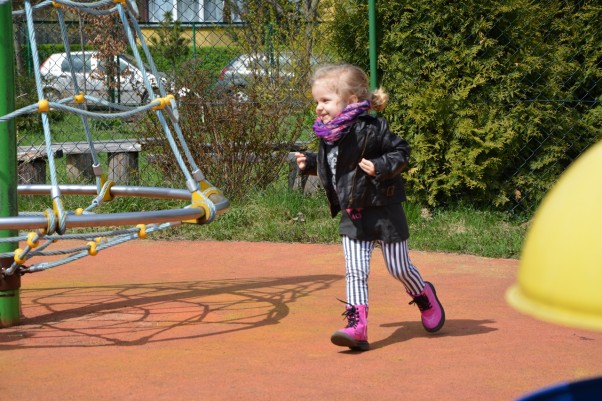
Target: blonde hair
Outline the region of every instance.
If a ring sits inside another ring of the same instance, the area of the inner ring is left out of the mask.
[[[369,88],[369,80],[367,74],[360,68],[354,65],[348,64],[326,64],[318,67],[314,72],[311,78],[311,83],[312,87],[317,81],[330,81],[333,90],[342,98],[347,99],[351,96],[355,95],[359,101],[369,100],[371,103],[371,109],[378,111],[383,111],[388,102],[389,96],[382,88],[378,88],[372,93]]]

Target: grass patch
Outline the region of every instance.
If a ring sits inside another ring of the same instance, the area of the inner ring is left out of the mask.
[[[511,219],[506,213],[478,210],[463,206],[432,212],[407,203],[406,209],[410,226],[410,247],[414,249],[472,254],[481,256],[501,258],[518,258],[526,230],[526,225],[520,221]]]
[[[339,217],[331,218],[324,193],[304,197],[300,192],[287,190],[285,183],[278,183],[261,192],[250,195],[246,200],[233,203],[227,213],[220,216],[212,223],[201,227],[185,225],[167,233],[170,238],[216,240],[315,243],[339,243],[338,225]],[[460,207],[432,212],[411,204],[405,204],[411,234],[409,245],[412,250],[447,252],[467,254],[497,258],[518,258],[527,226],[520,221],[514,220],[504,213],[478,210],[468,207]]]
[[[338,231],[339,216],[331,218],[325,195],[321,190],[311,197],[288,189],[286,180],[282,179],[262,191],[251,192],[242,200],[234,200],[227,212],[217,217],[214,222],[202,226],[186,224],[178,227],[154,233],[148,238],[174,240],[178,239],[193,240],[290,242],[295,243],[321,243],[336,244],[340,243]],[[405,207],[410,227],[409,247],[413,250],[460,253],[497,258],[518,258],[526,230],[526,224],[500,212],[477,210],[470,207],[460,206],[442,210],[430,211],[406,202]],[[187,202],[144,199],[140,198],[118,198],[103,204],[96,213],[114,213],[128,211],[149,211],[184,207]],[[22,196],[19,200],[19,211],[43,211],[51,204],[47,196],[41,197]],[[63,196],[66,210],[72,210],[78,207],[86,207],[92,197]]]

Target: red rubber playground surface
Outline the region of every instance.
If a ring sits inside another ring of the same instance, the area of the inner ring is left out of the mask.
[[[330,344],[330,333],[343,326],[343,306],[336,298],[344,298],[344,276],[341,246],[228,242],[170,242],[139,240],[100,252],[98,256],[23,277],[21,295],[24,315],[19,325],[0,330],[0,400],[230,400],[480,400],[513,400],[546,386],[602,375],[602,333],[563,327],[535,320],[512,309],[504,300],[505,291],[515,280],[518,261],[449,254],[410,252],[425,278],[434,283],[447,313],[447,323],[437,335],[428,334],[422,329],[417,308],[411,305],[400,284],[387,276],[380,253],[376,251],[372,266],[369,334],[372,350],[359,354]]]

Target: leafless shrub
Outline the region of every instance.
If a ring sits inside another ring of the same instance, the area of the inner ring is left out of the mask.
[[[262,189],[275,180],[286,165],[285,160],[302,130],[304,104],[294,100],[285,86],[272,81],[270,85],[257,83],[245,93],[244,98],[216,90],[207,73],[201,70],[192,62],[181,67],[176,83],[177,87],[185,86],[190,93],[178,101],[181,125],[184,138],[196,162],[208,179],[232,199],[240,198],[251,191]],[[156,155],[152,160],[167,182],[181,182],[183,176],[177,172],[175,156],[167,141],[161,140],[151,145],[150,151]],[[143,121],[141,132],[145,137],[151,136],[164,138],[163,130],[155,117]]]

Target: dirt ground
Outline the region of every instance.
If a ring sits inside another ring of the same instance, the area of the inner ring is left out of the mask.
[[[135,400],[370,400],[455,401],[512,400],[541,388],[564,382],[602,375],[602,334],[545,323],[520,314],[505,302],[504,293],[515,280],[518,261],[450,254],[411,252],[411,258],[426,279],[434,283],[447,315],[447,323],[439,333],[429,334],[422,329],[418,309],[411,305],[401,285],[387,275],[381,255],[376,249],[371,273],[369,336],[371,350],[360,354],[330,344],[330,333],[344,326],[342,314],[345,291],[342,251],[340,245],[319,245],[225,242],[170,242],[137,240],[49,271],[23,276],[21,294],[23,317],[19,325],[0,330],[0,400],[76,400],[80,401]]]

